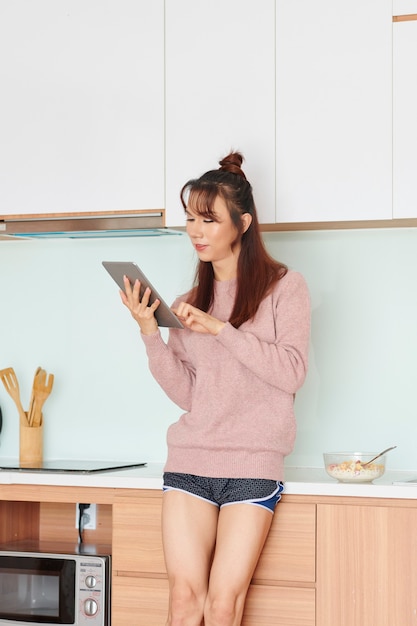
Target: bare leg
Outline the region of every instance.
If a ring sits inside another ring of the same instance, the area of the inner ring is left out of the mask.
[[[242,618],[247,591],[254,571],[266,539],[273,517],[270,511],[258,506],[243,503],[224,506],[219,512],[216,547],[211,570],[207,600],[204,611],[204,626],[240,626]]]
[[[162,529],[164,553],[170,588],[170,600],[167,626],[201,626],[208,585],[209,574],[216,537],[218,514],[218,507],[204,500],[183,492],[172,490],[164,493],[163,498],[162,521]]]

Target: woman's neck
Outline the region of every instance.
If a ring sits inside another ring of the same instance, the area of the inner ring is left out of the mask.
[[[215,280],[220,281],[228,281],[236,278],[237,276],[238,261],[239,253],[234,254],[227,259],[217,262],[212,263]]]
[[[227,281],[237,278],[237,266],[233,267],[220,267],[213,266],[214,276],[215,280],[220,282]]]

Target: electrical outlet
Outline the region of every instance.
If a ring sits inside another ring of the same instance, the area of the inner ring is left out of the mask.
[[[82,525],[83,530],[96,530],[96,504],[90,504],[89,508],[85,510],[83,514]],[[75,528],[78,529],[79,527],[79,505],[77,502],[76,507],[76,513]]]

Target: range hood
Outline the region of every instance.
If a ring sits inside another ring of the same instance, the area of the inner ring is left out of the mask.
[[[70,238],[74,239],[87,238],[134,237],[142,236],[181,235],[181,232],[165,228],[165,210],[160,208],[155,210],[140,210],[108,212],[70,213],[48,214],[0,215],[0,239]]]

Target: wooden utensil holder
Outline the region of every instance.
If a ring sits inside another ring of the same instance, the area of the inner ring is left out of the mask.
[[[19,457],[19,463],[21,467],[41,467],[43,463],[43,426],[33,427],[21,424],[20,426]]]

